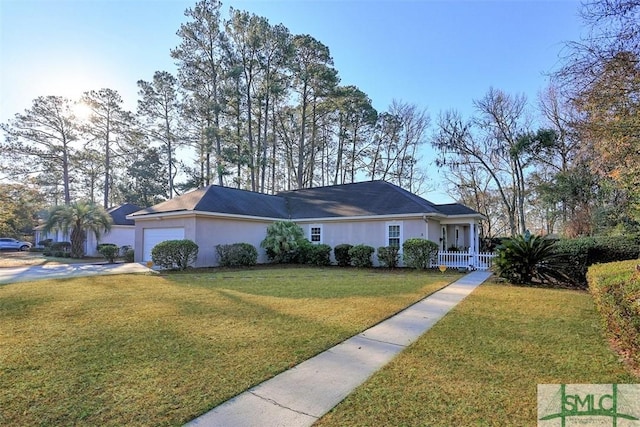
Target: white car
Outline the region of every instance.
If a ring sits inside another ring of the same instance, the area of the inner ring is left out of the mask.
[[[28,251],[32,247],[31,243],[11,238],[0,238],[0,250],[11,250]]]

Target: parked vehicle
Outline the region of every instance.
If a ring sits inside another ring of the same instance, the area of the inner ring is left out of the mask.
[[[0,250],[11,250],[28,251],[32,247],[31,243],[11,238],[0,238]]]

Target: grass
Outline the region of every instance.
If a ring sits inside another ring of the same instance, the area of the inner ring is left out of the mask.
[[[585,292],[518,287],[485,283],[421,338],[319,421],[318,426],[373,426],[384,425],[407,426],[454,425],[537,426],[537,383],[637,383],[639,379],[628,372],[605,341],[591,297]]]
[[[351,336],[459,277],[454,274],[429,274],[406,271],[397,272],[302,268],[296,269],[258,268],[241,272],[215,270],[157,276],[136,275],[96,277],[14,284],[0,287],[0,425],[181,425],[229,398]]]

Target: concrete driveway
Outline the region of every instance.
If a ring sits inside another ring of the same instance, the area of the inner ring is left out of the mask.
[[[154,272],[143,264],[135,263],[107,264],[64,264],[21,267],[0,268],[0,284],[48,279],[55,279],[86,276],[143,273]]]

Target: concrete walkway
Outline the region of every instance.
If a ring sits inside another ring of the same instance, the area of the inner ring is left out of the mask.
[[[153,271],[142,264],[136,263],[102,264],[83,264],[62,264],[20,267],[0,268],[0,285],[18,282],[30,281],[48,279],[55,279],[86,276],[116,274],[144,273]]]
[[[411,306],[394,316],[275,377],[231,399],[187,424],[187,426],[262,427],[282,426],[291,427],[310,426],[339,403],[356,388],[429,329],[450,310],[489,277],[492,273],[475,271],[452,284]]]

